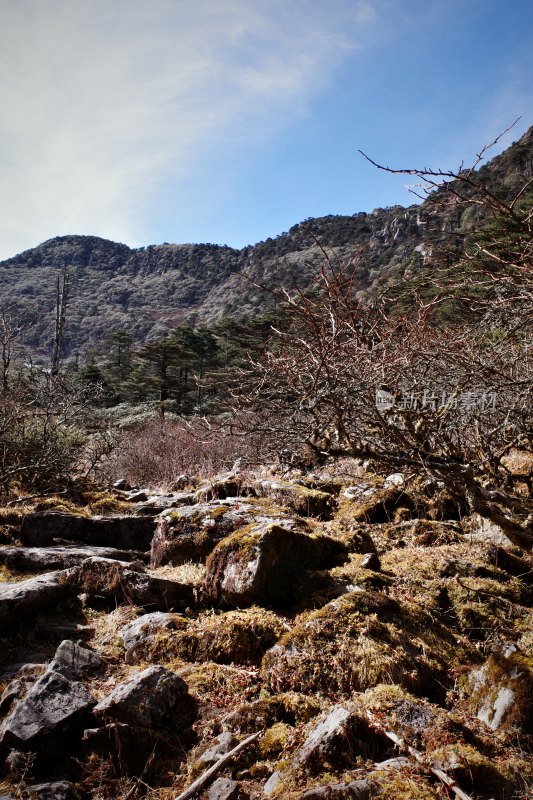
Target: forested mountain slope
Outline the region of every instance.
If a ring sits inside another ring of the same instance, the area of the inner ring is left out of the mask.
[[[305,286],[323,258],[322,247],[344,260],[361,253],[355,288],[365,292],[385,282],[412,276],[421,268],[458,253],[481,221],[475,207],[448,204],[444,209],[427,200],[406,208],[399,206],[346,216],[330,216],[307,220],[275,238],[239,250],[212,244],[161,244],[135,249],[93,236],[59,236],[0,264],[0,305],[11,313],[22,313],[26,318],[26,342],[36,357],[47,358],[52,348],[57,274],[67,271],[70,282],[67,322],[63,356],[98,348],[109,331],[122,330],[131,335],[136,344],[159,338],[179,324],[208,324],[227,316],[259,316],[273,300],[255,284],[277,286],[295,281]],[[479,176],[503,196],[533,172],[533,128],[520,140],[479,170]]]

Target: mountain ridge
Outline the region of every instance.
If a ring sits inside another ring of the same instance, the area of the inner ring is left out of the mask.
[[[0,263],[0,293],[4,310],[30,320],[25,342],[37,358],[47,359],[53,339],[55,291],[57,273],[67,270],[71,281],[64,355],[100,348],[109,330],[125,330],[137,344],[161,337],[178,324],[209,324],[228,316],[254,316],[267,310],[273,299],[258,287],[295,283],[306,286],[324,258],[323,248],[341,261],[349,260],[356,253],[363,252],[355,277],[356,289],[364,293],[388,282],[406,279],[442,256],[443,249],[459,254],[472,231],[483,221],[477,210],[458,205],[440,209],[427,199],[418,204],[380,208],[370,212],[310,218],[291,227],[286,233],[240,249],[218,244],[157,244],[134,248],[96,236],[75,234],[55,237]],[[533,173],[533,127],[522,138],[478,170],[477,175],[504,195]]]

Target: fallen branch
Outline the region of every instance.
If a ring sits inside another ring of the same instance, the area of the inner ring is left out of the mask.
[[[369,711],[367,711],[367,715],[372,724],[389,739],[400,748],[406,750],[417,762],[422,764],[428,768],[430,772],[455,793],[456,797],[460,800],[472,800],[471,796],[467,795],[450,776],[445,773],[437,764],[428,764],[422,753],[411,746],[393,732],[385,728],[378,719],[378,718]],[[181,798],[176,799],[181,800]]]
[[[242,741],[234,748],[230,752],[223,756],[213,765],[197,779],[196,779],[191,786],[178,796],[174,800],[189,800],[197,793],[205,788],[211,781],[232,759],[243,751],[263,733],[260,731],[251,735]]]

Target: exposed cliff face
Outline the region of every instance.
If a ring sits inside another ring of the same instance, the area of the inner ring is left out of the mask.
[[[27,340],[35,355],[45,356],[51,347],[56,275],[61,270],[69,271],[71,286],[65,354],[100,346],[106,333],[113,329],[125,329],[138,342],[158,337],[182,322],[211,322],[224,315],[260,314],[272,299],[256,285],[276,286],[296,281],[304,286],[324,258],[319,243],[342,260],[361,254],[356,287],[364,291],[384,282],[409,277],[442,256],[442,252],[459,253],[466,238],[481,221],[475,209],[454,205],[441,209],[427,202],[405,208],[399,206],[346,216],[330,216],[304,221],[279,236],[239,250],[224,246],[204,244],[162,244],[135,249],[93,236],[59,236],[0,264],[0,289],[3,307],[26,312],[32,320]],[[533,134],[530,130],[522,139],[479,171],[484,180],[504,194],[533,173]]]

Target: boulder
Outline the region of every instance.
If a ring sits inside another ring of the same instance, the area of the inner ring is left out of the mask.
[[[368,780],[356,780],[346,784],[332,784],[306,790],[300,796],[300,800],[369,800],[379,794],[379,787],[375,782]]]
[[[14,583],[0,583],[0,630],[18,625],[29,620],[35,620],[35,616],[42,611],[52,606],[56,606],[69,596],[70,591],[67,585],[61,582],[60,578],[64,573],[58,571],[49,573],[23,581]]]
[[[102,516],[88,517],[60,512],[41,511],[28,514],[23,518],[20,535],[21,542],[25,546],[42,547],[64,542],[80,542],[84,544],[130,550],[149,550],[155,529],[155,521],[149,517],[139,516]]]
[[[85,593],[90,600],[104,599],[113,603],[129,603],[147,608],[169,611],[174,609],[181,610],[193,606],[196,600],[195,591],[191,586],[174,581],[149,576],[137,565],[93,556],[71,572],[68,577],[68,584],[80,593]]]
[[[79,739],[95,701],[81,682],[74,681],[52,670],[48,670],[42,677],[38,679],[5,719],[0,730],[0,745],[1,749],[11,748],[38,753],[38,757],[44,761],[63,757]]]
[[[166,511],[159,516],[157,528],[152,542],[151,557],[151,566],[169,563],[175,566],[192,561],[196,562],[205,561],[218,542],[239,528],[254,521],[251,504],[245,502],[229,503],[222,501],[213,501]]]
[[[123,627],[119,632],[119,636],[122,640],[124,645],[126,663],[134,663],[138,655],[141,655],[149,649],[150,645],[158,636],[162,631],[167,631],[174,630],[182,620],[178,615],[166,612],[152,612],[141,616]]]
[[[168,563],[175,566],[189,562],[203,562],[219,542],[232,533],[248,525],[275,522],[291,529],[307,529],[302,520],[290,518],[281,511],[274,513],[261,508],[261,506],[235,498],[229,498],[166,511],[159,516],[157,529],[152,542],[150,563],[154,567]]]
[[[70,783],[66,781],[60,781],[52,783],[44,783],[30,786],[23,790],[22,795],[22,800],[79,800],[79,795],[75,787]]]
[[[209,787],[207,795],[208,800],[238,800],[241,795],[239,782],[226,778],[219,778]]]
[[[342,562],[347,556],[346,547],[338,541],[323,535],[310,535],[283,527],[278,524],[262,524],[239,531],[221,542],[208,559],[205,582],[207,595],[217,604],[238,607],[249,606],[253,604],[281,606],[288,605],[293,597],[296,580],[309,570],[326,568]]]
[[[161,655],[166,659],[177,658],[189,662],[213,662],[221,664],[258,664],[263,655],[288,629],[286,621],[272,611],[257,607],[215,614],[204,614],[193,620],[177,615],[160,616],[143,622],[141,616],[138,627],[135,621],[124,630],[126,641],[132,641],[126,652],[126,661],[130,664],[140,660],[157,661]]]
[[[327,764],[336,766],[340,768],[349,764],[358,753],[354,751],[354,746],[359,734],[367,729],[360,716],[350,707],[336,704],[319,723],[315,724],[304,743],[296,753],[294,760],[297,765],[315,771]]]
[[[519,651],[513,644],[501,650],[493,653],[482,666],[469,674],[465,688],[468,696],[467,704],[469,711],[493,730],[505,729],[511,726],[522,728],[529,734],[533,733],[533,720],[531,702],[533,695],[533,671],[530,659]]]
[[[49,669],[63,675],[68,678],[79,678],[96,673],[101,669],[103,662],[96,653],[69,640],[64,640],[57,648],[54,658],[50,664]]]
[[[449,680],[449,663],[471,664],[478,659],[475,649],[419,606],[400,602],[379,591],[365,591],[356,588],[304,617],[265,654],[262,664],[264,681],[273,693],[295,691],[308,694],[316,692],[348,697],[382,683],[395,683],[416,694],[435,696]]]
[[[303,517],[313,517],[323,520],[331,520],[338,501],[332,494],[304,486],[302,484],[285,481],[261,480],[254,483],[254,490],[258,497],[266,497],[276,503],[284,505]]]
[[[89,557],[98,556],[123,561],[144,560],[144,552],[131,550],[120,550],[110,547],[85,546],[85,547],[59,545],[48,547],[10,547],[0,548],[0,563],[13,570],[46,571],[76,567]]]
[[[186,684],[178,675],[163,667],[154,665],[134,675],[125,682],[119,685],[94,707],[94,715],[103,722],[115,721],[125,724],[145,728],[161,722],[172,713],[173,719],[178,715],[184,728],[190,722],[193,703]]]

